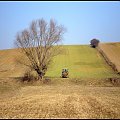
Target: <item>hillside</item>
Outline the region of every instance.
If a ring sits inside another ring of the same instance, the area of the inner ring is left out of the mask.
[[[112,69],[108,66],[103,58],[97,50],[88,46],[88,45],[67,45],[62,48],[64,48],[64,52],[60,55],[59,55],[54,58],[52,63],[47,72],[46,76],[59,78],[61,76],[61,72],[63,68],[68,68],[69,70],[69,74],[70,78],[102,78],[111,77],[115,77],[116,75]],[[20,54],[17,49],[12,49],[10,50],[1,50],[0,53],[0,77],[18,77],[23,75],[24,71],[25,71],[24,66],[21,65],[16,63],[16,57],[20,57]],[[22,59],[24,58],[19,58]]]
[[[66,52],[65,53],[65,54],[55,57],[52,67],[53,68],[50,68],[47,74],[49,76],[55,77],[59,77],[61,73],[62,69],[63,68],[67,68],[69,69],[69,73],[70,77],[75,78],[99,78],[114,77],[116,76],[112,69],[107,65],[103,58],[97,50],[88,46],[89,45],[78,45],[74,46],[64,46]]]
[[[109,61],[110,62],[114,65],[112,66],[116,68],[113,69],[116,69],[117,72],[120,73],[120,42],[115,42],[117,43],[101,43],[99,46],[100,48],[104,53],[108,59]]]
[[[64,46],[64,51],[61,55],[57,56],[53,59],[53,62],[49,68],[46,76],[51,77],[49,82],[45,83],[41,81],[32,82],[21,82],[19,78],[15,78],[24,75],[25,70],[24,66],[16,63],[16,58],[23,59],[17,49],[5,50],[0,50],[0,118],[18,118],[16,119],[23,118],[32,118],[30,119],[37,118],[50,118],[48,119],[55,118],[79,118],[79,119],[83,118],[88,119],[93,118],[97,119],[106,118],[113,119],[120,118],[120,91],[118,83],[113,84],[108,77],[119,77],[111,68],[105,61],[101,55],[97,50],[86,45],[78,45],[76,46]],[[69,68],[69,74],[70,78],[60,78],[62,68]]]

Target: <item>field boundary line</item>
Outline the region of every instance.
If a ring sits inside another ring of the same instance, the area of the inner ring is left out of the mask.
[[[120,75],[120,73],[117,68],[115,64],[112,62],[110,60],[101,48],[98,46],[97,49],[98,51],[102,56],[106,62],[116,73]]]

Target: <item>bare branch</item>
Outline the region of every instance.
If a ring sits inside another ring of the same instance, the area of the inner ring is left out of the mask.
[[[20,47],[22,52],[25,55],[29,62],[27,64],[25,63],[24,65],[28,66],[36,71],[39,75],[42,78],[45,74],[47,70],[48,66],[50,63],[53,57],[59,54],[60,52],[59,53],[60,48],[59,43],[62,39],[63,35],[65,31],[65,30],[64,26],[60,25],[57,25],[57,21],[56,23],[55,20],[51,19],[49,23],[49,24],[43,19],[38,19],[40,20],[32,21],[32,22],[29,28],[30,29],[26,29],[21,32],[17,33],[16,37],[16,41],[15,42],[19,49]]]

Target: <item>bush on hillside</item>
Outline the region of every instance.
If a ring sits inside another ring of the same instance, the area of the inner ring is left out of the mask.
[[[97,39],[92,39],[90,42],[91,47],[96,48],[98,45],[100,41]]]

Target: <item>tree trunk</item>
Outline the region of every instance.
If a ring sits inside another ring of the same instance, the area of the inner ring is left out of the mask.
[[[41,70],[36,70],[37,74],[38,73],[40,81],[41,80],[42,80],[44,75],[43,72],[39,71]]]

